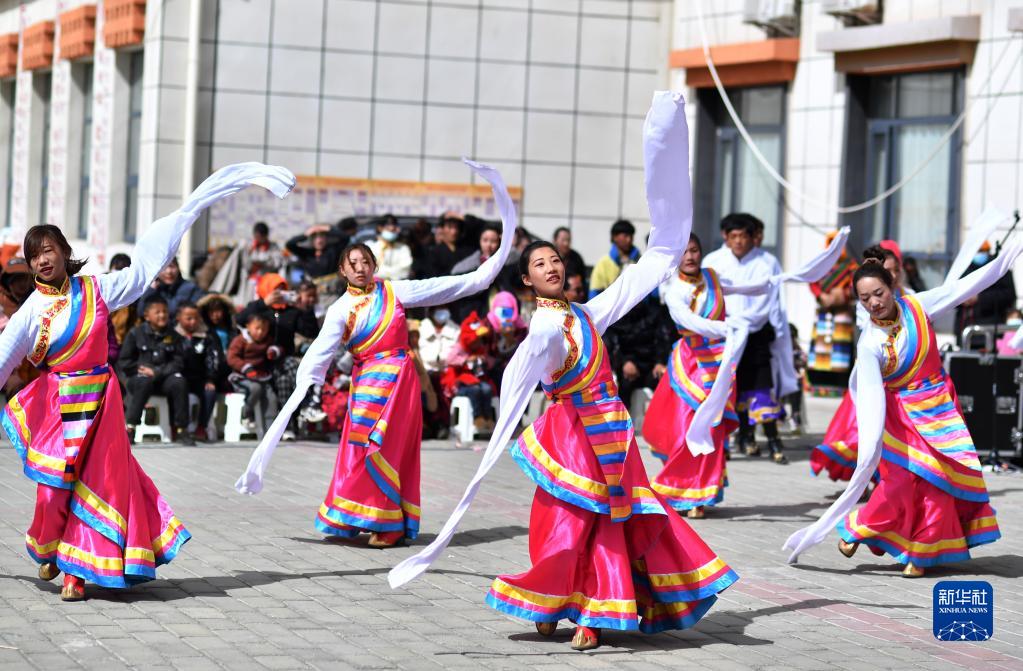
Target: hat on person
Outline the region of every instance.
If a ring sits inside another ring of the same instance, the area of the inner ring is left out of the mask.
[[[471,351],[482,340],[489,337],[491,333],[491,329],[486,320],[479,317],[475,310],[461,323],[460,329],[459,342],[466,351]]]
[[[518,302],[513,293],[502,291],[495,295],[490,311],[487,315],[487,320],[496,332],[510,326],[517,330],[527,328],[519,313]]]
[[[7,261],[0,276],[0,285],[7,289],[10,280],[14,275],[21,274],[31,275],[31,270],[26,260],[20,257],[13,257]]]
[[[288,286],[287,281],[280,274],[274,273],[266,273],[259,278],[256,289],[257,295],[260,299],[264,299],[275,290],[281,288],[287,290]]]
[[[902,255],[901,250],[897,242],[893,240],[888,239],[880,241],[879,245],[880,247],[894,254],[900,265],[902,264]]]

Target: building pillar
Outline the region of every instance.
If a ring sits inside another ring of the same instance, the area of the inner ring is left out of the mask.
[[[67,1],[58,0],[55,30],[50,107],[50,126],[47,207],[47,223],[62,227],[68,237],[77,237],[77,221],[69,221],[67,204],[71,194],[69,190],[70,175],[69,144],[69,132],[71,128],[72,95],[71,62],[61,58],[60,47],[61,29],[59,17],[66,9]]]
[[[122,228],[117,225],[123,220],[123,202],[116,208],[115,189],[120,186],[123,194],[123,180],[114,179],[114,148],[116,125],[116,93],[119,81],[115,51],[106,46],[103,35],[104,13],[103,2],[97,8],[94,60],[92,144],[90,164],[89,211],[87,242],[96,254],[96,260],[105,267],[107,263],[106,252],[108,245],[123,239]]]

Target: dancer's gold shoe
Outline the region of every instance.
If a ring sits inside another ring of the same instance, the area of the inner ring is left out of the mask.
[[[687,511],[687,517],[693,519],[700,519],[705,517],[705,511],[703,506],[698,506]]]
[[[45,581],[50,581],[57,577],[61,572],[56,563],[49,562],[40,565],[38,571],[38,577]]]
[[[909,578],[917,578],[925,576],[925,569],[917,566],[910,562],[906,564],[906,565],[902,573],[903,576]]]
[[[368,541],[368,545],[375,548],[388,548],[398,546],[404,544],[404,531],[395,531],[393,532],[372,532]]]
[[[855,553],[859,546],[859,543],[849,543],[841,539],[838,541],[838,548],[841,554],[850,559]]]
[[[571,649],[582,651],[596,648],[600,646],[600,629],[577,626],[571,642]]]
[[[61,599],[64,601],[81,601],[85,599],[85,584],[83,579],[69,574],[65,574],[63,585],[61,592]]]
[[[535,624],[537,632],[542,636],[549,637],[553,635],[556,631],[558,626],[558,622],[536,622]]]

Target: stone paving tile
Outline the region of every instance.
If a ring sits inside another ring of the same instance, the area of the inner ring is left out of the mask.
[[[23,548],[23,533],[31,515],[34,489],[8,445],[0,452],[0,668],[173,669],[502,669],[547,668],[646,670],[680,667],[724,671],[743,669],[1023,669],[1023,476],[987,476],[1004,537],[998,543],[976,549],[972,561],[956,564],[916,581],[902,579],[892,561],[862,552],[850,561],[836,553],[833,539],[806,554],[798,565],[788,566],[780,546],[789,533],[816,518],[841,490],[840,485],[810,477],[806,460],[812,436],[789,450],[794,464],[783,468],[763,459],[736,458],[729,465],[730,486],[723,505],[692,525],[742,577],[694,629],[654,636],[606,631],[604,647],[584,654],[567,649],[572,629],[564,623],[551,640],[538,636],[532,626],[488,609],[482,600],[492,576],[526,570],[529,506],[533,488],[507,457],[486,481],[460,532],[432,571],[402,590],[390,591],[385,580],[389,568],[433,538],[478,464],[480,454],[436,441],[423,447],[423,537],[409,547],[377,552],[361,542],[324,542],[311,525],[332,468],[335,446],[312,443],[292,444],[278,453],[262,495],[240,497],[230,488],[254,446],[138,447],[135,454],[194,536],[174,563],[159,569],[159,579],[125,592],[88,587],[86,603],[62,604],[57,583],[41,583]],[[995,638],[983,644],[941,644],[931,636],[931,590],[938,579],[981,579],[993,583],[996,603]],[[646,460],[651,473],[658,462]]]

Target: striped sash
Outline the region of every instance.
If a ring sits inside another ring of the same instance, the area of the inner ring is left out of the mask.
[[[381,418],[388,399],[398,378],[402,362],[409,355],[405,349],[396,349],[378,353],[363,363],[353,381],[350,403],[351,424],[348,437],[350,443],[362,447],[369,447],[371,442],[381,445],[387,428],[387,421]]]
[[[75,482],[77,478],[77,466],[82,456],[82,448],[87,442],[92,425],[101,405],[110,376],[109,366],[104,364],[89,370],[56,373],[58,380],[58,394],[66,459],[64,478],[65,482]]]
[[[899,390],[898,394],[901,402],[916,429],[924,440],[937,451],[969,468],[979,471],[981,467],[971,437],[963,419],[956,407],[948,388],[944,372],[940,372],[921,381],[911,384],[907,388]]]

